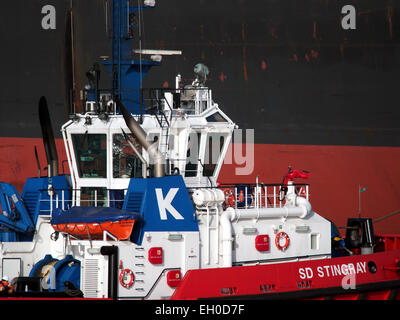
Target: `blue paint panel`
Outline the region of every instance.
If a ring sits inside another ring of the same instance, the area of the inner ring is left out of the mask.
[[[123,202],[124,198],[124,190],[119,190],[115,189],[117,190],[110,190],[109,194],[110,198],[110,207],[116,208],[117,209],[121,209],[122,207]]]
[[[35,225],[39,214],[51,214],[50,209],[50,197],[48,193],[48,188],[50,184],[54,190],[53,203],[53,208],[55,209],[57,205],[56,200],[56,196],[58,196],[58,208],[62,206],[63,189],[64,191],[64,201],[67,205],[71,199],[71,188],[68,181],[69,176],[62,175],[62,176],[38,178],[28,178],[21,194],[21,196],[25,203]]]
[[[198,231],[198,226],[194,208],[182,176],[178,175],[176,176],[169,176],[160,178],[138,179],[131,179],[123,207],[123,210],[127,210],[131,206],[138,210],[142,218],[140,223],[136,226],[131,240],[137,243],[141,243],[144,233],[152,231],[168,231],[172,232],[183,231]],[[162,216],[163,208],[165,208],[165,216]],[[135,202],[133,207],[132,205],[132,198]],[[157,192],[159,193],[158,199]]]
[[[252,199],[251,198],[251,193],[250,186],[248,185],[236,185],[237,193],[237,197],[236,201],[237,205],[238,208],[242,208],[246,206],[250,205]]]
[[[75,206],[70,209],[66,211],[59,209],[55,209],[53,213],[52,218],[50,222],[53,226],[54,224],[77,223],[101,223],[109,221],[116,221],[132,219],[137,219],[138,215],[134,213],[130,212],[123,211],[115,208],[107,207],[89,207]]]

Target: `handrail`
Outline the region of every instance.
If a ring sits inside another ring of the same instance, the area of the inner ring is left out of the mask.
[[[233,207],[236,209],[249,209],[256,208],[254,209],[265,208],[280,208],[286,205],[286,197],[282,196],[281,184],[262,184],[260,183],[256,184],[252,183],[252,184],[241,183],[239,184],[221,184],[216,188],[223,190],[225,195],[225,200],[223,204],[224,207]],[[297,195],[298,196],[303,197],[308,201],[310,196],[309,189],[309,184],[302,184],[298,183],[296,184],[292,184]],[[189,193],[196,189],[215,189],[215,187],[204,186],[206,187],[189,188]]]
[[[53,189],[55,195],[50,194],[48,198],[44,199],[40,199],[39,202],[44,203],[49,203],[50,205],[49,209],[41,209],[40,212],[52,213],[54,208],[56,209],[60,208],[63,210],[70,208],[77,205],[77,203],[82,203],[86,204],[94,203],[95,207],[99,206],[103,206],[110,207],[110,202],[123,204],[126,199],[118,199],[110,200],[110,195],[109,191],[113,191],[115,189],[105,189],[107,196],[102,199],[98,199],[97,194],[97,190],[95,189],[94,198],[86,199],[81,199],[81,195],[72,198],[67,200],[65,198],[65,192],[72,192],[73,194],[82,192],[81,189],[58,189]],[[38,191],[47,193],[49,189],[39,189]],[[61,200],[58,193],[59,193],[61,190]],[[122,191],[126,191],[128,189],[121,189]]]

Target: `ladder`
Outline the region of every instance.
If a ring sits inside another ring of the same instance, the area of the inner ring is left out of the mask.
[[[168,154],[169,132],[170,127],[170,123],[167,119],[164,112],[163,111],[163,115],[160,118],[159,125],[160,123],[161,131],[159,143],[159,152],[163,155],[164,159],[167,159]]]
[[[161,130],[159,140],[158,150],[166,160],[169,158],[168,152],[169,150],[168,143],[169,145],[169,135],[170,125],[172,118],[172,108],[169,104],[165,97],[160,97],[158,91],[151,91],[151,100],[153,101],[152,105],[153,107],[151,111],[155,116],[159,125]]]

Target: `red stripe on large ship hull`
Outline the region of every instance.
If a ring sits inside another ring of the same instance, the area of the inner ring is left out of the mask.
[[[400,167],[397,162],[400,157],[400,148],[394,147],[323,146],[310,145],[286,145],[254,144],[254,168],[251,174],[245,176],[235,175],[236,164],[224,164],[222,168],[219,181],[225,183],[255,183],[255,176],[259,175],[259,182],[270,183],[280,183],[290,164],[294,168],[307,170],[312,173],[309,179],[297,181],[310,183],[311,201],[314,210],[323,216],[335,222],[337,226],[346,226],[347,218],[358,216],[359,206],[358,184],[368,189],[361,194],[361,215],[375,219],[387,215],[400,209],[400,185],[398,181],[400,177]],[[27,178],[37,176],[38,172],[34,152],[35,145],[38,150],[43,176],[47,171],[42,170],[47,164],[41,138],[11,138],[1,137],[0,142],[0,181],[12,183],[21,191]],[[380,221],[373,225],[376,233],[397,234],[400,230],[400,213]],[[56,142],[58,151],[60,172],[63,172],[62,160],[66,160],[63,141],[59,138]],[[67,163],[64,163],[65,172],[69,173]]]
[[[47,162],[42,139],[38,138],[18,138],[0,137],[0,181],[11,183],[21,192],[27,178],[38,176],[38,170],[34,148],[37,147],[41,170],[41,176],[47,176]],[[69,173],[69,169],[66,160],[67,159],[64,146],[63,140],[57,138],[56,144],[59,160],[59,171],[62,175],[64,166],[65,173]]]

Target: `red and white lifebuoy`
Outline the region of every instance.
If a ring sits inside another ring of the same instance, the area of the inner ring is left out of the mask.
[[[285,251],[289,245],[290,243],[290,239],[287,233],[283,232],[280,232],[276,235],[275,240],[275,244],[278,249],[282,251]],[[285,241],[283,245],[281,243],[281,239],[285,239],[283,240]]]
[[[129,289],[133,284],[134,280],[134,276],[133,272],[129,269],[125,269],[120,272],[120,274],[119,279],[120,283],[124,288],[128,288]]]

